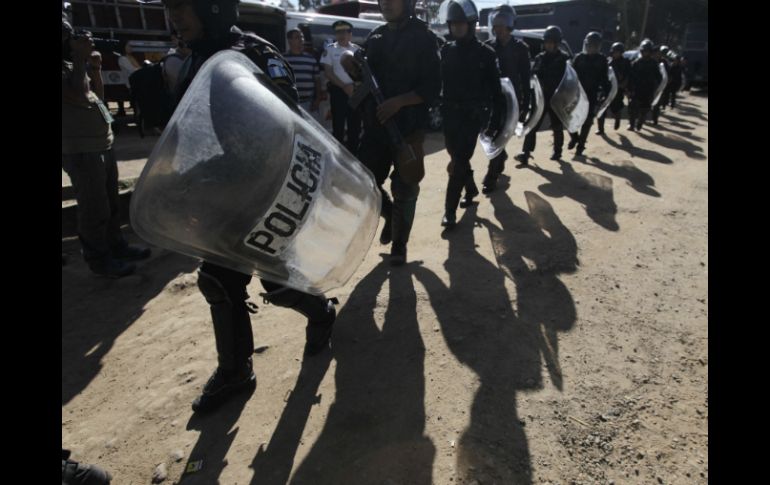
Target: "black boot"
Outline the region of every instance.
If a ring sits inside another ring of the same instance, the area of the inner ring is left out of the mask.
[[[605,133],[604,130],[604,121],[605,121],[604,117],[602,117],[597,120],[597,124],[598,130],[594,133],[597,135],[602,135]]]
[[[193,411],[199,413],[207,413],[215,410],[232,397],[243,392],[253,391],[256,387],[256,378],[252,368],[252,361],[250,357],[246,364],[235,370],[229,370],[218,367],[214,372],[205,385],[200,396],[195,399],[192,404]]]
[[[456,225],[456,213],[446,212],[442,219],[441,226],[449,230],[453,229]]]
[[[530,153],[525,151],[520,153],[513,158],[518,161],[519,161],[521,166],[527,166],[528,164],[528,160],[530,157]]]
[[[390,265],[398,267],[404,265],[406,262],[408,233],[405,233],[405,227],[406,223],[400,209],[394,210],[394,219],[393,223],[394,233],[394,239],[391,245],[390,260]]]
[[[462,208],[466,208],[474,204],[473,198],[479,195],[479,191],[473,179],[472,172],[471,170],[471,174],[466,182],[465,187],[465,193],[458,205]]]
[[[616,117],[615,120],[614,125],[614,129],[617,130],[620,128],[621,122],[620,117]]]
[[[398,267],[398,266],[402,266],[406,263],[407,253],[406,243],[398,243],[394,241],[391,247],[391,252],[390,265]]]
[[[333,328],[336,318],[336,311],[335,306],[338,302],[336,298],[328,299],[322,296],[310,294],[262,280],[263,285],[268,292],[261,295],[266,303],[270,303],[274,305],[292,309],[307,317],[305,355],[311,356],[319,353],[329,346]]]
[[[389,244],[392,239],[392,202],[386,191],[380,188],[382,197],[381,214],[385,221],[379,240],[381,244]]]
[[[317,354],[329,347],[334,322],[336,321],[336,310],[335,306],[338,302],[336,298],[332,299],[325,299],[308,295],[312,300],[298,306],[298,310],[304,314],[309,315],[314,315],[314,317],[308,317],[308,323],[306,327],[306,343],[304,351],[305,355],[312,356]]]
[[[234,395],[242,391],[253,390],[256,385],[256,378],[252,370],[253,337],[249,312],[246,302],[247,297],[246,287],[251,276],[205,263],[199,271],[198,282],[199,289],[209,303],[213,326],[218,360],[218,367],[205,385],[200,396],[194,400],[192,407],[194,412],[209,412],[216,409]]]

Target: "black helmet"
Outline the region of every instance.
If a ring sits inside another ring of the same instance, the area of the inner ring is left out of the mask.
[[[207,38],[216,39],[228,34],[232,26],[236,24],[238,17],[238,6],[239,0],[192,0],[193,7],[203,26],[204,31]],[[177,0],[137,0],[141,3],[150,4],[162,4],[167,7],[173,6],[181,2]]]
[[[584,50],[586,50],[588,46],[594,46],[598,49],[601,45],[602,41],[602,37],[600,33],[595,31],[593,31],[586,35],[583,45]]]
[[[562,42],[562,33],[561,29],[557,26],[548,26],[545,30],[543,37],[544,42],[547,41],[552,41],[558,43]]]
[[[406,17],[410,17],[414,15],[414,12],[416,0],[403,0],[404,11],[403,16]],[[377,0],[378,6],[381,11],[381,7],[380,0]]]
[[[639,49],[641,52],[646,51],[652,53],[654,49],[653,42],[648,39],[646,39],[641,42]]]
[[[669,47],[665,45],[661,45],[660,48],[660,52],[664,55],[668,55],[669,51],[670,51]]]
[[[489,25],[490,29],[493,27],[495,22],[498,21],[504,22],[504,26],[510,30],[513,30],[515,25],[517,15],[514,8],[509,5],[501,4],[493,9],[489,14]]]
[[[478,11],[474,3],[470,0],[450,0],[447,12],[447,22],[463,22],[474,23],[478,21]]]
[[[611,48],[611,52],[620,52],[621,54],[625,51],[625,47],[623,43],[619,42],[616,42],[612,44]]]

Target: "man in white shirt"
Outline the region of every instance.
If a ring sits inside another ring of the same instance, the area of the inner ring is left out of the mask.
[[[344,144],[352,154],[356,154],[358,147],[361,124],[360,115],[348,106],[348,99],[352,95],[354,87],[352,80],[340,63],[340,58],[343,52],[348,51],[355,53],[360,47],[351,42],[352,34],[352,24],[343,20],[338,20],[332,26],[337,41],[326,48],[320,60],[329,83],[328,88],[332,114],[333,135],[339,142]],[[347,123],[347,140],[345,140],[345,127]]]
[[[177,82],[180,71],[185,60],[191,53],[190,48],[172,32],[171,39],[175,47],[169,50],[163,61],[163,73],[168,91],[172,96],[175,96]]]

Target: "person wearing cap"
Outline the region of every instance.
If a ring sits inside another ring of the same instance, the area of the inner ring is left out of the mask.
[[[641,56],[633,61],[629,78],[629,123],[628,127],[629,131],[641,130],[646,117],[652,107],[655,91],[662,79],[657,62],[651,57],[654,49],[652,42],[648,39],[641,41],[639,49]]]
[[[344,52],[349,51],[355,53],[360,47],[351,42],[352,34],[352,24],[343,20],[339,20],[331,24],[337,41],[327,46],[321,57],[320,62],[329,81],[328,87],[332,116],[333,135],[339,142],[344,144],[352,154],[356,154],[358,147],[361,128],[361,119],[359,113],[348,105],[348,99],[352,95],[354,88],[353,80],[341,65],[341,57]]]
[[[92,272],[98,275],[116,278],[126,276],[134,272],[135,266],[132,262],[150,257],[150,249],[129,246],[121,233],[120,204],[118,189],[118,169],[113,150],[112,116],[103,101],[104,89],[101,73],[101,58],[95,50],[90,33],[76,33],[64,12],[62,18],[62,167],[69,176],[76,194],[77,205],[78,233],[84,259]]]

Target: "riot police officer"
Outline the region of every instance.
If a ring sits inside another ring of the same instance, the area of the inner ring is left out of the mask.
[[[214,410],[238,392],[254,389],[257,381],[251,366],[254,347],[250,316],[254,306],[247,304],[248,296],[246,289],[252,276],[204,260],[198,272],[198,287],[210,306],[219,365],[205,385],[200,396],[195,399],[192,407],[195,412],[206,412]],[[292,70],[274,46],[251,32],[243,32],[235,26],[238,0],[163,0],[171,21],[179,35],[193,51],[182,67],[178,85],[177,102],[181,99],[204,62],[218,51],[232,49],[242,53],[262,69],[274,84],[295,102],[298,98]],[[307,317],[305,354],[312,356],[328,346],[336,313],[334,301],[321,296],[307,294],[266,280],[261,280],[266,292],[262,295],[265,301],[275,305],[294,309]]]
[[[533,74],[537,75],[543,89],[545,107],[543,116],[525,138],[522,152],[515,157],[522,165],[527,165],[530,154],[536,147],[536,134],[547,112],[549,117],[554,140],[553,151],[550,160],[557,160],[561,159],[564,138],[562,122],[550,106],[550,102],[564,75],[566,64],[570,57],[558,48],[562,40],[562,32],[558,26],[548,26],[544,33],[544,51],[538,54],[535,58],[533,69]]]
[[[489,15],[490,23],[495,38],[486,42],[495,50],[498,58],[501,77],[509,78],[513,86],[519,106],[519,120],[524,122],[528,113],[530,90],[529,84],[531,72],[529,47],[523,42],[513,37],[512,33],[516,22],[516,13],[513,7],[503,4],[492,10]],[[509,157],[504,149],[501,154],[490,160],[487,173],[483,181],[482,192],[486,194],[494,191],[499,174],[503,172],[505,160]]]
[[[441,74],[443,85],[442,114],[446,147],[451,159],[448,168],[449,177],[445,202],[445,213],[441,224],[449,229],[456,225],[456,211],[464,186],[466,189],[466,204],[479,192],[474,183],[470,162],[480,130],[485,130],[487,135],[493,138],[500,127],[503,116],[501,109],[505,104],[502,94],[497,58],[492,48],[478,41],[474,34],[479,12],[472,0],[450,0],[447,12],[447,23],[453,39],[441,48]]]
[[[653,58],[658,64],[662,64],[666,72],[670,82],[670,69],[667,55],[669,48],[664,45],[662,46],[656,46],[653,51]],[[660,113],[664,108],[666,103],[668,84],[668,82],[663,93],[654,107],[652,111],[652,124],[657,126]]]
[[[627,93],[631,66],[631,62],[623,56],[626,47],[621,42],[615,42],[611,48],[611,55],[608,60],[610,66],[613,70],[618,83],[618,90],[608,109],[613,115],[615,119],[614,126],[615,130],[619,129],[621,121],[621,112],[624,106],[624,97]],[[599,135],[604,134],[604,124],[607,111],[598,119],[598,131],[595,133]]]
[[[676,93],[682,88],[683,68],[680,55],[671,55],[671,64],[669,70],[669,81],[666,92],[664,92],[664,105],[669,102],[672,109],[675,107],[676,97]]]
[[[661,80],[661,75],[658,67],[658,63],[652,58],[653,44],[649,39],[644,39],[641,44],[639,49],[642,56],[632,61],[631,71],[629,79],[630,100],[629,107],[629,130],[640,130],[646,117],[652,106],[655,91]]]
[[[601,47],[602,37],[598,32],[591,32],[584,38],[583,51],[574,58],[574,67],[580,82],[587,95],[589,103],[589,110],[588,115],[579,133],[572,133],[568,149],[577,147],[575,155],[582,156],[589,131],[596,111],[600,103],[600,93],[607,97],[611,86],[608,76],[608,65],[607,60],[599,51]]]
[[[416,202],[420,190],[419,183],[424,176],[424,134],[428,126],[428,109],[440,93],[441,85],[437,38],[429,29],[426,23],[416,17],[414,12],[415,0],[379,0],[380,9],[387,23],[373,30],[361,47],[364,51],[370,68],[386,101],[378,106],[370,95],[362,104],[364,129],[357,158],[373,172],[382,193],[382,212],[385,222],[380,238],[382,244],[392,243],[390,265],[399,266],[405,264],[407,256],[407,244],[415,216]],[[397,154],[383,123],[392,118],[396,121],[398,129],[415,154],[415,159],[407,170],[397,162]],[[359,76],[354,59],[350,56],[342,63],[355,79]],[[390,173],[393,202],[382,186]]]

